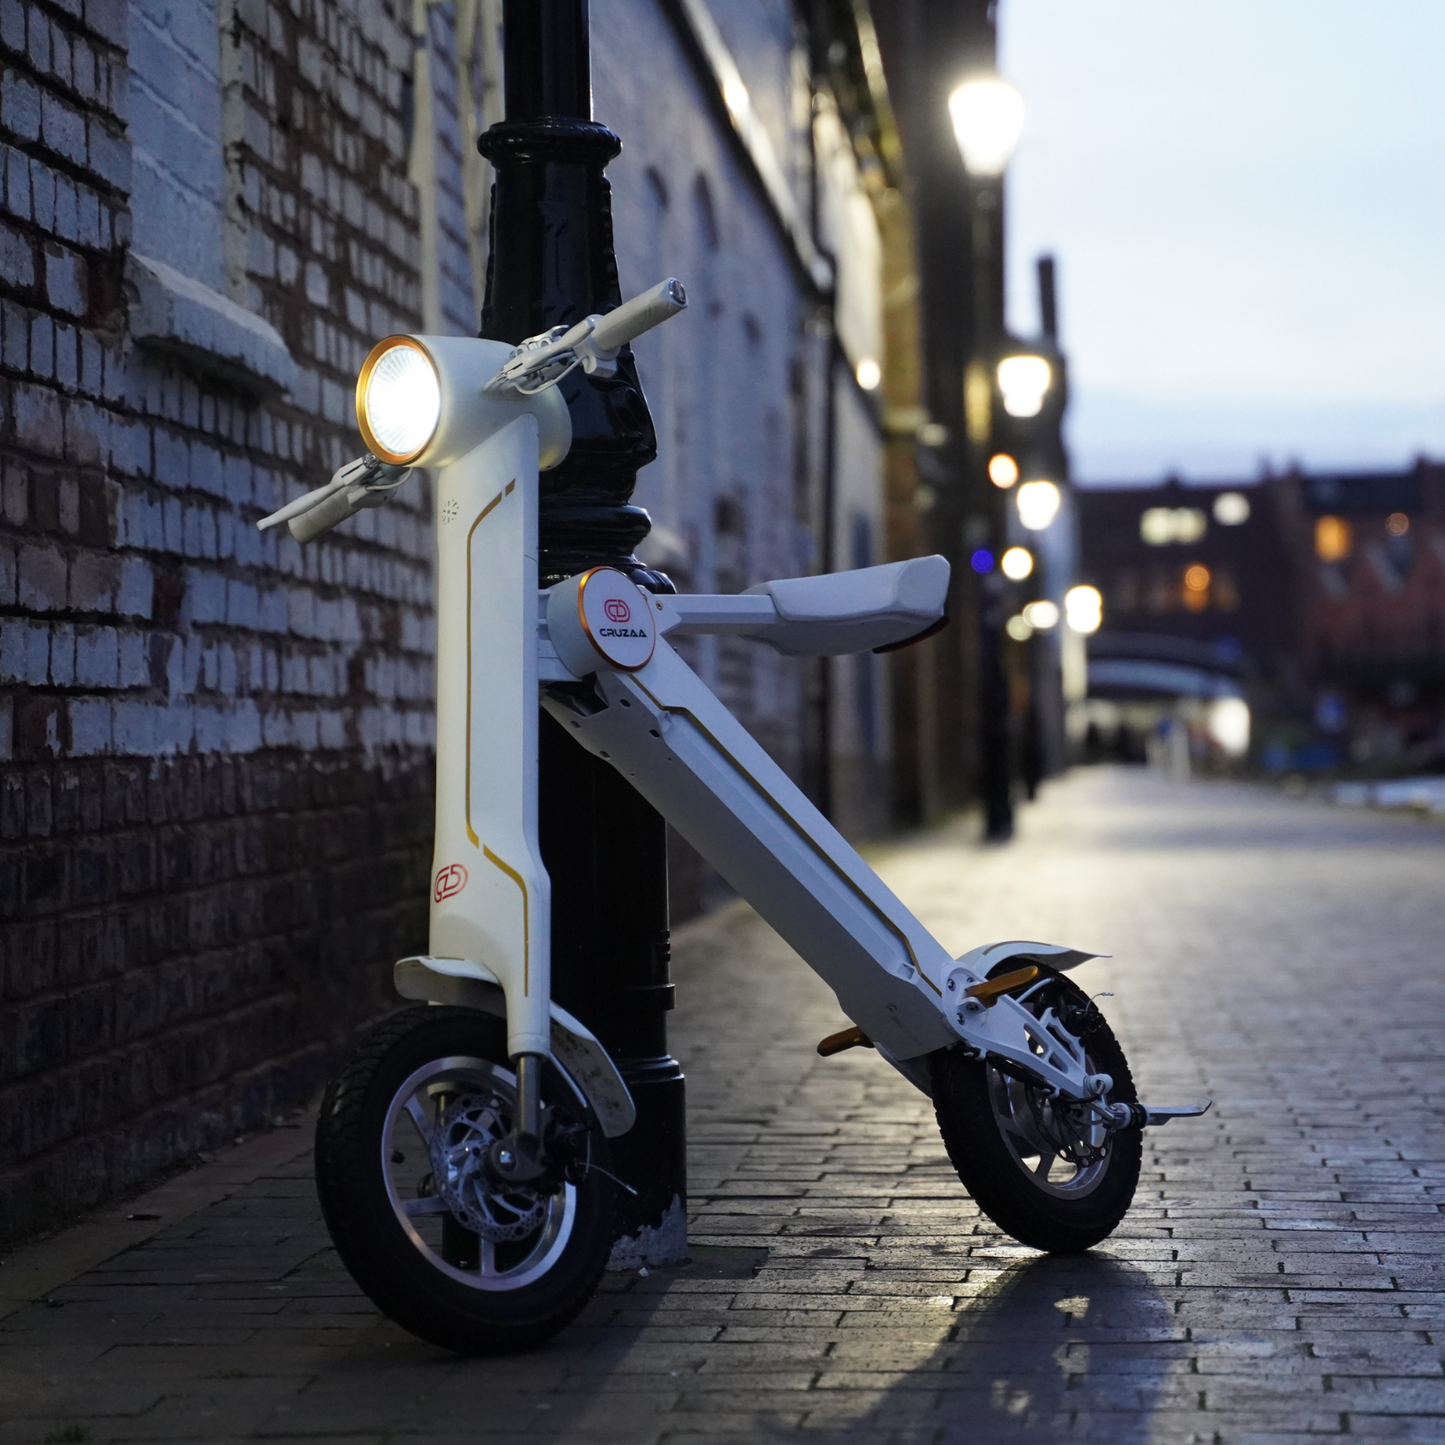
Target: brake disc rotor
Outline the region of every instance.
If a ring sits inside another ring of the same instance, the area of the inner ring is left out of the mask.
[[[537,1230],[545,1219],[549,1200],[534,1190],[498,1184],[486,1171],[486,1160],[492,1144],[507,1133],[512,1102],[491,1091],[459,1095],[447,1107],[432,1134],[430,1153],[436,1190],[456,1219],[473,1232],[492,1243],[523,1239]]]
[[[1077,1114],[1078,1110],[1061,1107],[1058,1100],[1050,1098],[1041,1090],[1026,1087],[1026,1092],[1038,1132],[1046,1142],[1071,1163],[1082,1169],[1100,1160],[1106,1151],[1103,1145],[1095,1146],[1087,1136],[1089,1120],[1071,1116]]]

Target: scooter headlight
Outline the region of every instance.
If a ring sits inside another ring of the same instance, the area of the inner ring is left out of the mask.
[[[437,368],[424,348],[411,337],[393,336],[374,345],[359,374],[356,392],[356,410],[360,431],[368,449],[385,463],[408,464],[425,450],[436,432],[441,410],[441,391]]]

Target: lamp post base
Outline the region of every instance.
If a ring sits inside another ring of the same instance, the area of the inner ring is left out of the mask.
[[[628,1134],[612,1141],[612,1157],[617,1176],[638,1192],[635,1196],[619,1191],[616,1238],[608,1268],[624,1270],[685,1263],[688,1251],[686,1197],[685,1084],[678,1061],[666,1055],[655,1059],[618,1059],[619,1068],[637,1106],[637,1122]]]

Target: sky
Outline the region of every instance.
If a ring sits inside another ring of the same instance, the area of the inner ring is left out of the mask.
[[[1070,361],[1069,439],[1075,477],[1084,482],[1155,480],[1172,471],[1195,480],[1248,478],[1293,462],[1320,470],[1404,466],[1420,454],[1445,455],[1445,0],[1000,0],[1000,70],[1026,99],[1025,129],[1008,176],[1009,323],[1026,336],[1039,326],[1034,258],[1046,251],[1057,256],[1061,341]]]

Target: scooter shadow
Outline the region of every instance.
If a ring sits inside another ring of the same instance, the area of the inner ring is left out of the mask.
[[[820,1394],[834,1393],[834,1401],[810,1415],[801,1430],[779,1426],[758,1430],[759,1440],[847,1441],[849,1445],[989,1445],[1022,1440],[1096,1442],[1100,1445],[1143,1445],[1155,1438],[1154,1419],[1168,1375],[1183,1368],[1189,1350],[1171,1307],[1143,1269],[1115,1257],[1093,1253],[1079,1256],[1044,1256],[1008,1263],[999,1276],[958,1306],[953,1325],[931,1351],[903,1363],[897,1344],[860,1340],[847,1351],[857,1362],[857,1372],[819,1380]],[[882,1367],[891,1353],[900,1367],[880,1397],[855,1415],[848,1407],[847,1395],[868,1393],[868,1377],[887,1378]]]
[[[935,1445],[967,1440],[972,1445],[1024,1437],[1106,1441],[1113,1445],[1141,1445],[1152,1438],[1151,1425],[1166,1377],[1188,1355],[1181,1328],[1148,1272],[1127,1261],[1098,1252],[1075,1256],[1043,1256],[1015,1262],[959,1310],[955,1330],[924,1368],[942,1375],[934,1425],[943,1431],[922,1436]]]

